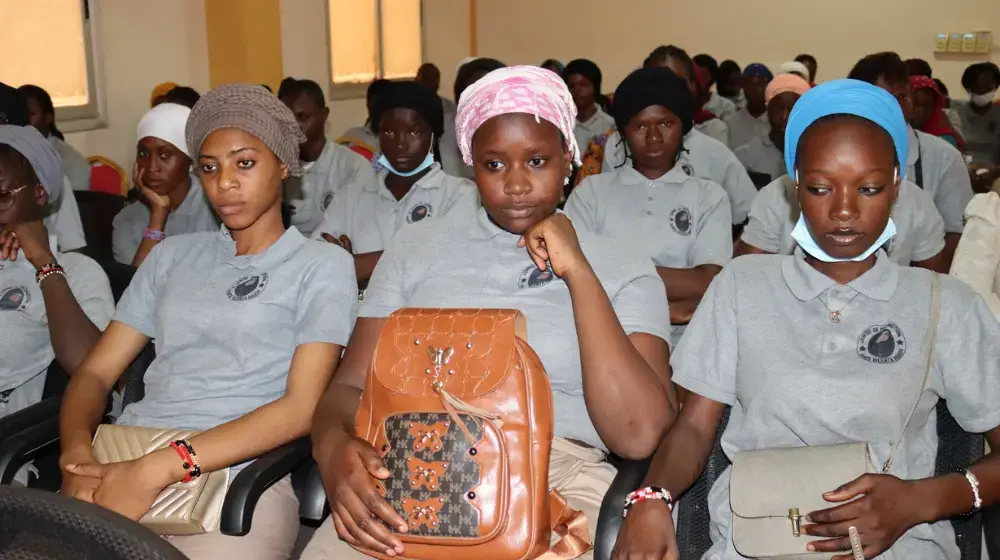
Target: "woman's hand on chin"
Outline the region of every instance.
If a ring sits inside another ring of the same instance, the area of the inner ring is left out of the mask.
[[[541,270],[551,269],[553,273],[568,282],[581,271],[589,270],[590,266],[580,246],[576,231],[570,219],[561,213],[557,213],[536,224],[523,233],[518,243],[518,247],[525,247],[536,266]]]

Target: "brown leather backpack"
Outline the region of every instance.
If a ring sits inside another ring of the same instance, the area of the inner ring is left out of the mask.
[[[406,549],[400,558],[426,560],[473,558],[477,560],[517,560],[542,557],[573,558],[591,548],[583,514],[570,510],[558,494],[548,492],[548,469],[553,430],[553,407],[550,385],[540,360],[526,342],[525,318],[518,311],[469,309],[401,309],[390,316],[380,336],[356,420],[357,434],[373,445],[392,474],[387,481],[375,481],[381,494],[408,524],[408,532],[397,534]],[[565,537],[549,550],[552,529]],[[388,558],[376,551],[359,549],[372,557]]]

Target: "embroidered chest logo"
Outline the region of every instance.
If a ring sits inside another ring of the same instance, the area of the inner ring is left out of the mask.
[[[334,199],[334,192],[327,192],[322,199],[321,206],[324,211],[333,203]]]
[[[423,202],[417,204],[411,208],[407,214],[407,223],[415,223],[431,216],[432,212],[432,206],[428,203]]]
[[[244,301],[256,298],[264,291],[268,282],[268,275],[265,273],[245,276],[236,281],[226,292],[227,296],[233,301]]]
[[[520,289],[541,287],[549,283],[557,277],[551,269],[542,270],[538,269],[533,263],[527,267],[520,275],[518,285]]]
[[[6,287],[0,290],[0,311],[21,311],[27,308],[30,301],[30,293],[27,287],[23,286]]]
[[[691,221],[691,212],[687,207],[682,206],[674,209],[670,212],[669,220],[671,228],[677,233],[684,236],[690,235],[692,227]]]
[[[864,330],[858,340],[858,356],[871,363],[880,364],[892,364],[898,362],[904,355],[906,351],[906,340],[900,328],[895,323],[889,323],[885,325],[873,325]]]

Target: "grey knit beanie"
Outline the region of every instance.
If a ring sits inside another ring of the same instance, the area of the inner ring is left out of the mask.
[[[299,145],[306,141],[292,112],[273,94],[260,85],[242,84],[227,84],[214,89],[202,96],[191,111],[186,124],[186,142],[192,157],[196,162],[202,144],[209,134],[222,128],[234,128],[250,134],[263,142],[289,170],[291,176],[300,176],[302,171],[299,159]]]

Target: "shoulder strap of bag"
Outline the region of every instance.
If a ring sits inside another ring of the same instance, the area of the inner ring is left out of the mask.
[[[893,459],[918,407],[920,400],[929,380],[932,365],[940,312],[940,279],[938,273],[932,273],[931,307],[925,344],[925,353],[924,376],[915,401],[909,411],[898,436],[892,443],[889,455],[883,467],[880,472],[885,475],[891,467]]]

